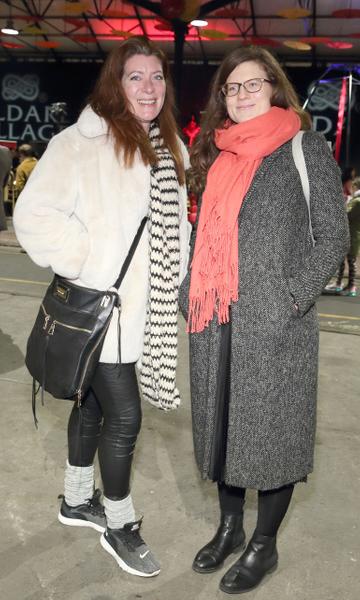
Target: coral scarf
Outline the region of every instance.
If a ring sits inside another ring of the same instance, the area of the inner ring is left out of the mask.
[[[202,331],[217,313],[219,324],[229,322],[229,303],[238,301],[238,219],[241,206],[255,174],[263,159],[294,136],[300,130],[300,120],[297,114],[291,109],[272,107],[268,112],[245,122],[228,126],[215,131],[215,143],[220,153],[210,168],[208,173],[197,230],[195,248],[191,268],[188,329],[191,333]]]

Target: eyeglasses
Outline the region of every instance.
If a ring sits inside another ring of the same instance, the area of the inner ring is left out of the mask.
[[[223,94],[227,97],[236,96],[239,92],[242,85],[248,93],[252,93],[259,92],[262,88],[264,82],[273,83],[273,82],[265,78],[253,78],[241,83],[233,82],[235,83],[227,83],[222,86],[221,90]]]

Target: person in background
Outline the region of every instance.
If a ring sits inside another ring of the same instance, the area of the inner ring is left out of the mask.
[[[11,151],[7,147],[0,145],[0,231],[4,231],[7,230],[6,216],[5,212],[4,201],[4,189],[8,179],[12,164],[12,158]]]
[[[203,575],[218,570],[231,552],[242,552],[240,557],[221,578],[220,589],[228,594],[239,594],[253,589],[278,566],[277,534],[289,506],[295,485],[312,473],[315,436],[318,351],[318,331],[316,299],[342,259],[348,247],[348,225],[343,201],[340,173],[323,136],[310,130],[309,116],[300,108],[295,91],[276,59],[263,48],[237,48],[223,60],[214,78],[200,133],[191,149],[192,170],[201,197],[198,222],[191,243],[191,267],[180,289],[180,303],[190,331],[191,393],[195,455],[202,478],[217,482],[220,512],[219,525],[214,537],[197,552],[192,568]],[[308,209],[292,152],[292,139],[301,129],[305,130],[302,141],[310,188],[311,221],[315,242],[313,246],[309,226]],[[258,490],[257,522],[244,550],[243,507],[247,488]]]
[[[349,220],[351,245],[349,251],[344,259],[341,263],[337,273],[335,283],[326,286],[325,291],[333,294],[352,297],[357,296],[357,288],[355,284],[357,253],[357,242],[356,225],[350,225],[353,218],[356,224],[356,217],[357,209],[352,217],[351,212],[352,204],[351,202],[354,197],[355,189],[354,182],[356,173],[354,167],[346,167],[342,173],[342,180],[344,201]],[[348,283],[344,287],[343,283],[346,261],[348,266]]]
[[[187,152],[178,135],[173,113],[174,101],[168,62],[162,51],[146,37],[132,37],[116,47],[107,57],[89,101],[76,123],[54,137],[34,170],[15,207],[14,221],[17,237],[33,260],[81,286],[103,290],[109,289],[115,282],[142,219],[148,215],[148,221],[119,291],[121,311],[115,310],[103,345],[99,363],[90,388],[79,409],[75,403],[68,423],[68,458],[65,470],[65,491],[58,518],[65,525],[90,527],[102,532],[101,544],[122,569],[133,575],[149,577],[159,574],[160,564],[140,535],[141,519],[136,518],[130,487],[132,461],[142,416],[135,364],[140,361],[140,380],[143,396],[157,407],[167,410],[178,407],[180,400],[176,383],[178,298],[178,287],[186,272],[188,253],[188,225],[186,206],[185,169],[188,163]],[[94,491],[94,459],[97,449],[104,492],[103,506],[100,501],[100,490]]]
[[[353,186],[353,182],[356,175],[355,169],[354,168],[350,166],[345,168],[342,173],[342,184],[343,188],[344,200],[347,201],[353,196],[354,189]]]
[[[337,278],[336,285],[341,294],[349,297],[353,297],[357,296],[356,273],[357,258],[360,251],[360,178],[358,177],[352,181],[353,196],[347,203],[346,207],[349,221],[350,239],[350,248],[346,258],[348,263],[348,281],[346,286],[342,288],[342,280],[344,275],[345,265],[345,260],[341,265]]]
[[[19,160],[19,164],[16,170],[15,189],[17,196],[21,193],[25,186],[30,176],[38,161],[37,161],[34,150],[31,145],[27,144],[23,144],[18,148]]]

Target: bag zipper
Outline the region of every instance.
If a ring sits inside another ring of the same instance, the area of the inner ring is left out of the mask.
[[[57,324],[72,330],[81,331],[88,333],[92,333],[92,331],[88,329],[69,325],[61,322],[55,319],[51,322],[51,324],[47,332],[49,335],[53,335],[55,330],[55,325]],[[47,314],[45,308],[43,304],[41,304],[41,306],[45,315],[44,324],[43,329],[46,331],[47,326],[50,319],[51,319],[51,315]]]
[[[106,333],[107,329],[105,329],[102,333],[93,349],[88,358],[85,365],[82,377],[80,381],[79,387],[76,393],[77,399],[77,407],[80,408],[82,401],[82,385],[85,378],[86,373],[89,362],[93,354],[97,348],[102,339]],[[91,333],[91,330],[86,329],[68,325],[63,323],[53,319],[48,331],[48,335],[53,335],[55,330],[55,325],[58,324],[70,329]],[[46,331],[47,326],[51,316],[47,312],[42,302],[41,307],[45,316],[43,329]],[[107,306],[111,298],[112,297],[108,295],[103,298],[102,302],[102,306],[105,300],[105,306]]]

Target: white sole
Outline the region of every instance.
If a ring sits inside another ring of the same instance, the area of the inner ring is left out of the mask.
[[[120,568],[130,574],[135,575],[142,577],[154,577],[160,573],[160,569],[150,574],[138,571],[132,568],[123,561],[118,555],[113,548],[107,541],[103,534],[100,538],[100,542],[105,551],[107,551],[116,561]]]
[[[105,532],[105,527],[102,526],[97,524],[90,521],[79,519],[70,518],[63,516],[61,512],[59,512],[58,517],[59,522],[63,523],[62,524],[70,526],[85,527],[91,528],[101,533]]]

